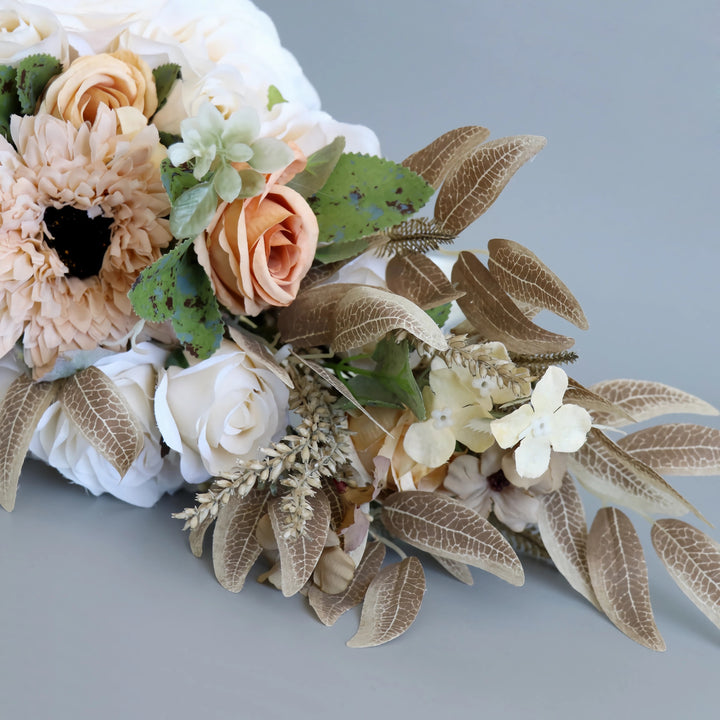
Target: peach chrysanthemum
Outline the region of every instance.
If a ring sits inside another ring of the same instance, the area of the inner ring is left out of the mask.
[[[115,113],[104,107],[93,122],[76,127],[46,114],[11,118],[11,134],[17,149],[0,136],[0,357],[22,338],[26,361],[39,378],[51,369],[60,354],[75,350],[89,350],[101,346],[116,350],[124,349],[126,337],[138,320],[126,295],[139,272],[158,258],[172,238],[165,219],[170,207],[153,154],[159,141],[156,129],[150,125],[131,135],[118,134]]]

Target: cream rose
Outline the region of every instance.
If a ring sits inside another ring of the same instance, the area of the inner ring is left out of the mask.
[[[318,227],[316,217],[302,196],[286,186],[274,185],[262,195],[246,200],[238,200],[220,206],[207,231],[196,239],[195,248],[199,261],[210,278],[218,300],[233,313],[253,316],[270,306],[287,306],[294,300],[302,280],[312,264],[318,240]]]
[[[212,476],[232,472],[238,459],[258,458],[261,450],[286,426],[288,418],[288,389],[271,371],[256,367],[248,356],[233,343],[225,340],[215,354],[206,360],[193,361],[189,368],[170,367],[162,375],[155,394],[155,415],[158,427],[167,445],[181,454],[180,467],[183,478],[190,483],[199,483]]]
[[[168,352],[150,343],[139,343],[130,351],[107,356],[94,363],[113,381],[140,422],[144,435],[144,448],[123,478],[82,436],[68,418],[60,403],[54,402],[42,416],[31,441],[30,450],[35,456],[56,469],[68,479],[86,488],[95,496],[106,492],[126,502],[143,507],[151,507],[164,493],[175,491],[182,483],[182,479],[173,466],[177,459],[163,456],[160,434],[154,419],[152,399],[158,372],[166,358]]]
[[[68,69],[51,82],[47,89],[41,110],[69,122],[75,127],[80,127],[85,121],[94,122],[99,107],[103,105],[113,109],[133,107],[149,119],[157,108],[157,93],[151,69],[146,62],[133,52],[124,49],[111,53],[82,56],[73,61]]]
[[[44,53],[57,57],[62,63],[67,63],[69,56],[68,40],[64,29],[54,14],[46,9],[37,5],[31,5],[13,0],[5,0],[0,8],[0,63],[12,65],[27,56],[40,53]]]

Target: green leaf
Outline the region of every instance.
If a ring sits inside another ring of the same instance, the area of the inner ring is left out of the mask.
[[[386,389],[377,379],[370,377],[357,375],[349,379],[346,384],[358,402],[365,407],[366,406],[388,407],[395,408],[404,408],[405,406],[393,392]],[[351,405],[348,401],[347,405],[349,409]]]
[[[426,415],[423,398],[410,366],[410,345],[407,340],[397,343],[391,338],[386,338],[378,343],[372,357],[377,362],[376,376],[385,389],[391,392],[421,420],[424,420]]]
[[[17,74],[15,68],[7,65],[0,65],[0,132],[8,139],[10,139],[10,118],[12,114],[21,114],[21,108],[17,93],[17,84],[16,80]]]
[[[194,238],[207,228],[217,208],[218,198],[211,182],[202,182],[183,192],[173,203],[170,218],[170,229],[173,235],[179,239]]]
[[[198,184],[192,172],[181,167],[175,167],[168,158],[164,158],[161,162],[160,168],[161,172],[161,179],[170,200],[173,204],[185,191]]]
[[[368,245],[367,239],[361,238],[360,239],[344,243],[332,243],[322,246],[318,246],[316,250],[315,258],[324,263],[329,263],[354,257],[367,249]]]
[[[189,367],[189,363],[182,349],[176,347],[168,356],[164,364],[165,369],[175,366],[185,369]]]
[[[345,140],[344,136],[338,136],[329,144],[320,149],[308,157],[306,168],[290,180],[286,185],[306,198],[320,191],[327,181],[338,162],[345,147]]]
[[[270,111],[277,105],[287,102],[287,101],[283,96],[278,88],[274,85],[270,85],[268,89],[268,95],[267,110]]]
[[[419,175],[400,165],[378,157],[351,153],[341,155],[332,173],[320,192],[308,200],[318,219],[320,232],[319,241],[341,243],[353,241],[399,223],[408,216],[415,214],[429,199],[435,191]]]
[[[179,135],[163,131],[159,131],[159,137],[161,144],[167,148],[176,143],[182,142],[182,137]]]
[[[43,54],[37,54],[22,59],[17,68],[17,92],[23,114],[34,114],[37,103],[50,80],[62,71],[62,63],[51,55]]]
[[[442,305],[426,310],[427,313],[434,321],[441,329],[448,320],[453,303],[449,302]]]
[[[172,63],[168,63],[151,70],[155,81],[158,103],[156,113],[164,107],[176,81],[182,78],[181,68],[178,64]]]
[[[220,345],[224,328],[219,307],[208,276],[197,261],[194,251],[189,250],[193,240],[187,239],[142,272],[135,282],[129,294],[135,312],[141,317],[152,322],[171,321],[178,339],[191,354],[202,359],[209,357]]]

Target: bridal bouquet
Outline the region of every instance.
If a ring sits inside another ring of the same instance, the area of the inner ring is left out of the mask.
[[[149,507],[164,493],[193,487],[196,503],[179,513],[198,557],[211,527],[214,571],[221,585],[237,593],[261,556],[267,565],[259,578],[290,596],[302,593],[324,625],[362,602],[359,628],[349,646],[377,646],[405,632],[420,608],[425,585],[422,562],[437,562],[459,581],[472,585],[471,565],[522,586],[521,554],[545,559],[626,635],[653,650],[665,649],[651,609],[643,547],[625,507],[649,521],[653,546],[683,593],[720,628],[720,544],[677,516],[699,513],[662,476],[720,474],[720,431],[697,424],[672,423],[614,432],[667,413],[718,414],[699,398],[657,382],[617,379],[586,386],[569,376],[573,339],[538,327],[533,317],[545,309],[586,330],[588,321],[572,292],[530,249],[508,239],[490,239],[486,256],[452,250],[451,243],[490,207],[516,171],[544,147],[544,138],[528,135],[490,139],[487,129],[474,125],[448,132],[400,163],[381,158],[375,136],[367,128],[339,123],[320,110],[318,98],[266,15],[244,0],[195,8],[189,0],[130,2],[109,13],[92,3],[45,0],[41,6],[8,0],[0,14],[0,503],[12,511],[24,457],[29,453],[96,495],[107,492],[126,502]],[[579,485],[607,502],[587,529]],[[432,213],[419,212],[433,198]]]

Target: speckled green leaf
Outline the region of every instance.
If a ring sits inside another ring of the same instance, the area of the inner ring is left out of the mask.
[[[177,80],[181,79],[181,68],[178,64],[172,63],[167,63],[153,69],[152,73],[155,81],[158,103],[156,112],[160,110],[165,105],[174,85]]]
[[[174,203],[182,193],[199,183],[191,171],[186,170],[181,167],[175,167],[168,158],[162,160],[160,168],[163,185],[172,203]]]
[[[59,74],[62,70],[62,65],[59,60],[50,55],[44,54],[28,56],[19,62],[17,69],[17,90],[22,112],[27,115],[35,112],[37,103],[47,85],[53,76]]]
[[[16,78],[17,74],[15,68],[7,65],[0,65],[0,132],[7,138],[9,138],[9,123],[11,115],[20,113],[21,109],[17,94],[17,89]]]
[[[140,317],[153,322],[171,321],[177,337],[189,353],[202,359],[209,357],[219,346],[223,333],[223,325],[219,308],[208,277],[197,261],[194,251],[190,249],[191,241],[187,239],[143,271],[134,284],[129,296],[136,312]]]

